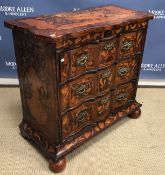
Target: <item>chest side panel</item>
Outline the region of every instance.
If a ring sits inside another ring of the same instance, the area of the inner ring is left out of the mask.
[[[23,118],[25,122],[30,123],[34,128],[38,128],[43,135],[51,142],[58,142],[58,117],[57,113],[58,109],[57,96],[56,80],[55,57],[55,47],[51,44],[37,40],[27,35],[17,31],[13,31],[14,42],[16,59],[21,95],[23,110]],[[54,96],[51,95],[54,94]]]

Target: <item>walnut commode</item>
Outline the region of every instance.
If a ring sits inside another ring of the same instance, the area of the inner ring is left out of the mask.
[[[154,18],[151,14],[144,12],[123,8],[115,5],[107,5],[83,10],[75,12],[68,12],[7,21],[5,21],[5,26],[12,29],[21,95],[23,111],[23,120],[20,126],[21,134],[41,150],[42,153],[49,159],[49,168],[55,172],[61,172],[65,167],[66,163],[65,156],[71,151],[118,120],[126,116],[136,118],[140,116],[140,109],[141,105],[135,99],[146,34],[149,19]]]

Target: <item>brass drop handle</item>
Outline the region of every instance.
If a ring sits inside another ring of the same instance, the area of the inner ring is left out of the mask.
[[[89,54],[88,53],[84,53],[79,56],[78,57],[76,62],[77,66],[84,66],[89,58]]]
[[[83,110],[81,111],[77,114],[75,118],[75,122],[78,123],[82,122],[84,120],[88,113],[87,110]]]
[[[120,76],[124,76],[125,74],[129,72],[129,68],[127,67],[121,67],[118,71],[118,75]]]
[[[111,51],[114,47],[114,43],[112,42],[106,42],[104,46],[104,49],[108,51]]]
[[[75,90],[75,94],[79,96],[84,95],[84,94],[88,88],[88,84],[82,84]]]
[[[104,71],[101,76],[102,76],[102,79],[108,79],[110,76],[111,75],[111,71],[109,69],[105,71]]]
[[[119,101],[123,101],[127,96],[127,93],[122,93],[118,94],[116,98],[118,102]]]
[[[131,39],[130,41],[126,41],[122,42],[121,49],[125,51],[128,51],[133,45],[133,41]]]

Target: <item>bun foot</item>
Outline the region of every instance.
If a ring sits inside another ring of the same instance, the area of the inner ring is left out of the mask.
[[[129,118],[131,118],[135,119],[140,117],[141,113],[141,109],[140,108],[128,115]]]
[[[66,166],[66,158],[64,157],[60,159],[56,162],[52,160],[49,160],[49,169],[54,172],[57,173],[58,173],[64,170]]]

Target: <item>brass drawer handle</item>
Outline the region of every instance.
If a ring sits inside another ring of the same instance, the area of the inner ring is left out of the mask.
[[[130,69],[127,67],[121,67],[118,71],[118,75],[120,76],[124,76],[125,74],[129,72]]]
[[[108,104],[106,103],[110,102],[110,97],[103,97],[101,100],[101,105]]]
[[[77,114],[75,118],[75,122],[78,123],[82,122],[85,118],[85,115],[86,117],[88,113],[87,110],[83,110],[81,111]]]
[[[130,41],[125,41],[123,42],[121,48],[123,49],[121,50],[128,51],[133,45],[133,41],[132,40]]]
[[[122,93],[118,94],[116,98],[118,102],[119,101],[123,101],[127,96],[127,93]]]
[[[104,48],[105,50],[110,51],[114,48],[114,43],[112,42],[106,42]]]
[[[101,76],[102,76],[102,79],[108,79],[109,78],[111,74],[111,70],[107,69],[109,70],[104,71]]]
[[[84,66],[89,58],[89,54],[88,53],[84,53],[79,56],[78,57],[76,62],[77,66]]]
[[[88,84],[82,84],[75,90],[75,94],[79,96],[84,95],[85,91],[88,89]]]

